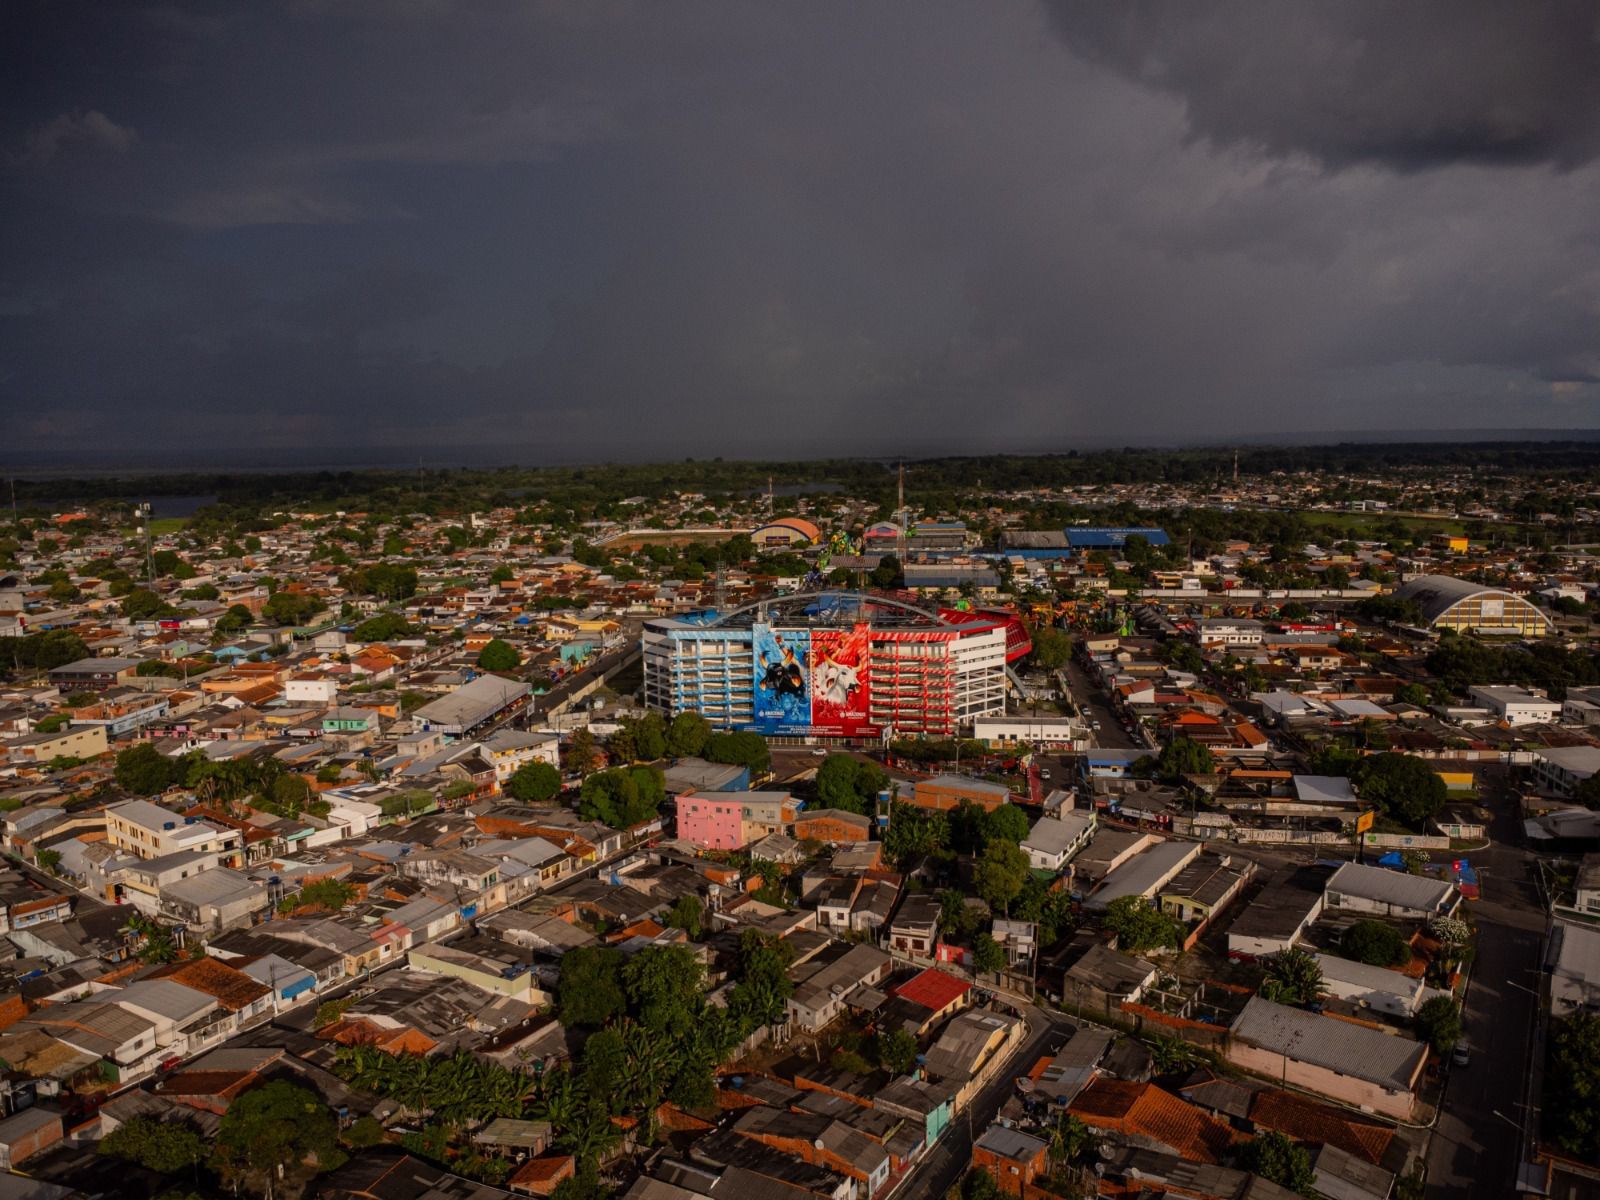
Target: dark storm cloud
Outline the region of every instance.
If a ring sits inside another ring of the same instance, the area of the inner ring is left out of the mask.
[[[1050,0],[1051,18],[1069,45],[1081,56],[1184,98],[1194,132],[1223,141],[1251,141],[1277,152],[1301,151],[1333,164],[1372,160],[1408,170],[1460,161],[1582,163],[1600,154],[1600,9],[1588,0],[1415,0],[1400,5],[1383,0],[1319,0],[1311,4],[1266,0],[1216,4],[1169,0],[1103,4]]]
[[[1129,437],[1172,441],[1311,429],[1595,424],[1600,169],[1585,150],[1599,106],[1554,33],[1579,34],[1571,9],[1539,9],[1517,30],[1492,11],[1400,9],[1384,46],[1367,8],[1041,8],[956,5],[545,4],[290,0],[249,6],[13,4],[1,13],[0,213],[0,407],[10,448],[490,446],[531,458],[1046,449]],[[1523,74],[1540,61],[1571,104]],[[1481,61],[1492,44],[1522,66]],[[1421,54],[1424,17],[1438,44]]]

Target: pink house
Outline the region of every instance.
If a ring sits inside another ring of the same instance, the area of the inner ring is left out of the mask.
[[[742,801],[737,795],[722,796],[687,793],[677,799],[677,836],[707,849],[731,850],[742,848],[745,843]]]

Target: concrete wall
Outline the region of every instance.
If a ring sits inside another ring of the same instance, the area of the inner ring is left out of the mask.
[[[1393,1092],[1373,1083],[1337,1073],[1318,1066],[1289,1059],[1278,1053],[1233,1039],[1226,1050],[1226,1058],[1240,1069],[1313,1092],[1347,1104],[1363,1107],[1397,1120],[1410,1120],[1415,1098],[1411,1091]]]

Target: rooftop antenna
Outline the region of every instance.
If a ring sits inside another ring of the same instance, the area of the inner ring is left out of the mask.
[[[1233,455],[1233,471],[1232,475],[1234,488],[1237,488],[1239,475],[1239,458],[1237,448]]]
[[[773,477],[769,474],[767,498],[767,509],[769,518],[774,511],[775,500],[774,499],[774,484]]]
[[[898,560],[904,565],[906,552],[905,548],[908,520],[908,515],[905,505],[905,469],[903,461],[899,465],[897,495],[897,508],[895,514],[895,520],[897,527],[896,547]]]
[[[152,505],[148,502],[144,502],[139,507],[139,512],[143,522],[144,528],[146,555],[147,581],[154,583],[153,561],[153,537],[151,525],[152,515]]]

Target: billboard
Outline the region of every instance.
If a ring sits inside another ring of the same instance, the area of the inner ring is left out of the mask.
[[[754,671],[753,728],[764,733],[807,733],[812,725],[810,630],[778,629],[757,622],[752,629]]]
[[[849,629],[811,631],[811,669],[812,721],[818,731],[856,737],[869,732],[869,626],[857,624]]]

